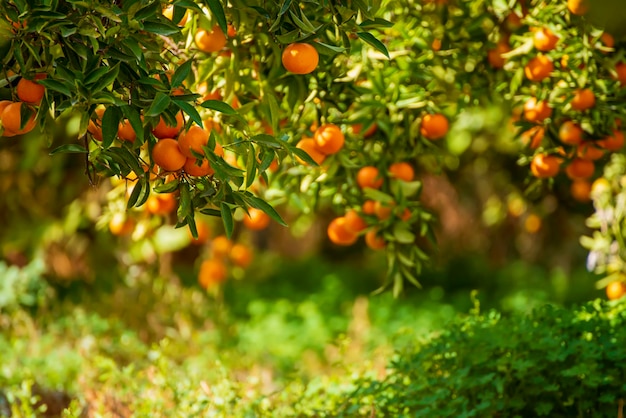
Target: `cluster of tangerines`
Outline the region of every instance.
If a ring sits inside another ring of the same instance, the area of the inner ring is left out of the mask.
[[[583,54],[595,54],[600,58],[610,58],[614,50],[615,41],[607,31],[591,38],[593,51],[572,51],[567,44],[573,41],[566,31],[560,32],[547,25],[530,27],[530,32],[517,35],[518,42],[532,41],[533,49],[522,70],[529,85],[530,95],[525,95],[518,112],[514,117],[524,128],[520,133],[523,142],[535,152],[530,162],[530,170],[533,176],[540,179],[554,178],[563,171],[572,182],[570,187],[572,198],[582,202],[590,202],[591,180],[596,172],[596,162],[609,153],[622,150],[624,143],[624,135],[620,130],[620,120],[601,126],[594,126],[592,114],[599,106],[604,107],[606,92],[595,84],[592,77],[586,78],[577,73],[585,68]],[[528,8],[522,7],[523,17],[512,11],[502,28],[501,38],[497,46],[488,52],[488,60],[493,68],[505,68],[510,57],[507,53],[511,52],[510,37],[523,26]],[[599,78],[603,77],[613,83],[617,88],[626,86],[626,63],[612,60],[613,68],[608,71],[597,68]],[[566,12],[571,20],[583,19],[588,10],[586,2],[579,0],[568,0]],[[573,69],[572,62],[580,63]]]
[[[331,221],[327,229],[327,235],[334,244],[344,246],[349,246],[356,243],[360,235],[364,234],[366,245],[373,250],[382,250],[387,246],[387,242],[382,233],[385,222],[391,219],[395,221],[409,222],[413,215],[409,207],[402,207],[392,200],[373,200],[369,199],[363,201],[360,207],[349,208],[344,215],[336,218]],[[415,170],[409,162],[401,161],[392,163],[384,169],[371,165],[361,167],[356,174],[356,182],[361,191],[369,189],[380,190],[388,181],[411,182],[415,180]],[[420,129],[421,135],[428,140],[435,141],[443,138],[449,130],[449,121],[442,113],[425,114],[422,119]]]
[[[45,87],[35,81],[45,78],[45,74],[41,73],[36,75],[33,81],[22,77],[18,82],[14,92],[19,100],[14,102],[9,100],[0,101],[0,121],[2,125],[2,136],[9,137],[25,134],[33,130],[36,124],[36,108],[41,102],[45,93]],[[22,119],[23,115],[28,115],[28,120],[24,121]]]

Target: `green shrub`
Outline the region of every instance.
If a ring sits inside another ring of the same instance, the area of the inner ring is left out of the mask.
[[[626,394],[626,304],[606,303],[598,300],[573,310],[546,305],[525,316],[504,317],[494,312],[484,315],[474,315],[456,322],[429,343],[409,352],[400,353],[392,364],[392,370],[383,381],[362,382],[356,393],[357,404],[372,403],[385,416],[438,417],[526,417],[537,416],[564,417],[582,417],[617,416],[619,402]]]

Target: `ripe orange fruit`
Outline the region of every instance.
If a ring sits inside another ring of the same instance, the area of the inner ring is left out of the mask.
[[[367,215],[374,215],[375,213],[376,202],[373,200],[366,200],[363,204],[362,209],[363,213]]]
[[[363,131],[363,137],[366,138],[371,137],[377,130],[377,125],[376,123],[372,123],[364,133]],[[361,133],[363,129],[363,124],[359,123],[358,123],[351,125],[351,130],[354,135],[357,135]]]
[[[568,0],[567,3],[567,7],[570,12],[575,15],[583,15],[587,13],[588,11],[588,0]]]
[[[374,211],[379,220],[383,221],[388,219],[391,215],[395,206],[395,203],[383,203],[379,201],[376,201],[374,207]]]
[[[578,145],[577,152],[577,156],[582,159],[594,161],[599,159],[603,157],[605,152],[601,149],[597,147],[595,141],[585,141]]]
[[[616,74],[615,78],[619,81],[621,87],[622,87],[626,86],[626,63],[624,62],[620,62],[618,63],[617,63],[615,68]]]
[[[502,55],[511,51],[511,49],[507,41],[503,40],[500,40],[495,47],[489,50],[487,56],[488,61],[491,66],[496,69],[500,69],[504,67],[506,60]]]
[[[253,259],[253,254],[249,247],[243,244],[234,244],[230,252],[230,258],[233,263],[238,266],[243,268],[247,268],[251,263]]]
[[[314,139],[319,151],[327,155],[334,154],[341,150],[344,145],[345,139],[344,135],[341,130],[337,125],[331,123],[320,125],[320,127],[314,132]]]
[[[317,68],[319,61],[319,55],[316,49],[312,45],[305,43],[292,43],[285,48],[281,57],[284,68],[289,72],[296,74],[309,74]]]
[[[440,114],[428,114],[423,117],[421,125],[420,130],[421,135],[430,140],[437,140],[445,136],[449,129],[449,124],[447,119],[444,115]]]
[[[230,39],[231,38],[235,37],[237,33],[235,28],[232,24],[228,24],[227,27],[227,35]]]
[[[316,141],[312,138],[305,137],[299,141],[296,147],[303,150],[319,165],[323,163],[327,156],[319,150]],[[296,158],[300,164],[307,165],[307,163],[303,160],[298,157]]]
[[[555,177],[558,173],[560,169],[561,159],[553,155],[542,154],[538,154],[533,157],[531,163],[530,168],[533,175],[538,178],[548,178]]]
[[[612,151],[618,151],[622,149],[624,145],[625,140],[624,135],[621,131],[617,130],[613,130],[613,135],[609,136],[602,140],[596,142],[599,146],[607,150]]]
[[[135,223],[133,219],[129,218],[123,213],[115,213],[112,217],[109,222],[109,229],[112,234],[116,236],[122,236],[129,235],[133,232],[135,227]]]
[[[604,32],[600,37],[600,41],[604,47],[609,48],[613,48],[615,44],[615,40],[613,36],[610,34],[606,32]],[[604,53],[608,53],[608,51],[601,51]]]
[[[357,174],[356,181],[360,188],[368,188],[379,189],[383,184],[384,180],[380,175],[379,171],[376,167],[372,166],[367,166],[360,169]]]
[[[542,225],[542,221],[540,217],[538,215],[534,214],[529,214],[526,218],[524,222],[524,228],[528,233],[532,234],[536,234],[540,230]]]
[[[270,217],[266,213],[259,209],[253,208],[248,208],[248,214],[244,215],[243,222],[248,229],[257,231],[265,229],[269,225],[270,221]]]
[[[206,223],[201,221],[196,221],[196,227],[198,238],[194,238],[191,232],[191,229],[188,229],[188,234],[193,245],[202,245],[206,243],[210,237],[211,233],[210,234],[210,229]]]
[[[194,152],[203,155],[205,154],[203,147],[207,145],[209,140],[209,132],[201,127],[194,125],[186,132],[183,131],[178,138],[178,145],[182,154],[189,158],[195,158]]]
[[[136,141],[136,134],[130,123],[127,119],[125,119],[119,123],[118,128],[118,136],[120,140],[124,140],[132,142]]]
[[[45,87],[41,85],[35,81],[21,78],[18,83],[16,89],[16,93],[19,99],[24,102],[37,105],[40,103],[44,96],[45,92]]]
[[[547,101],[543,100],[539,101],[534,97],[529,98],[524,105],[523,110],[525,119],[531,122],[541,122],[548,118],[552,115],[552,109],[549,105]]]
[[[28,120],[23,128],[21,128],[22,122],[21,118],[22,102],[14,102],[12,103],[6,104],[0,116],[0,120],[5,130],[5,136],[8,136],[7,133],[15,135],[21,135],[29,132],[36,126],[34,109],[30,108],[33,112],[29,120]]]
[[[390,165],[389,170],[391,177],[404,181],[409,182],[413,180],[415,176],[414,169],[409,163],[405,162],[397,162]]]
[[[96,115],[96,120],[90,119],[87,130],[93,137],[95,139],[101,142],[103,138],[102,135],[102,130],[101,123],[103,115],[105,111],[105,107],[97,107],[94,112]]]
[[[535,30],[533,36],[533,42],[536,49],[540,51],[545,52],[553,50],[556,46],[558,42],[559,38],[548,28],[539,28]]]
[[[227,275],[227,269],[225,265],[221,260],[213,259],[209,259],[202,262],[199,273],[198,278],[199,284],[205,289],[210,287],[222,283],[226,279]]]
[[[181,152],[175,139],[166,138],[158,141],[154,146],[152,150],[152,161],[162,169],[166,171],[177,171],[183,168],[188,158]]]
[[[349,209],[344,216],[346,228],[353,232],[358,234],[358,233],[367,228],[367,224],[365,220],[359,216],[359,214],[353,209]]]
[[[365,242],[368,247],[373,250],[381,250],[385,248],[386,244],[385,239],[378,235],[378,229],[372,229],[365,234]]]
[[[151,193],[146,203],[146,211],[151,214],[156,215],[165,215],[170,213],[176,209],[177,205],[176,198],[173,193]]]
[[[217,52],[225,47],[227,41],[226,37],[221,29],[219,25],[215,25],[211,31],[207,31],[207,30],[203,28],[199,28],[195,35],[194,40],[198,49],[204,52],[209,53]]]
[[[339,217],[332,220],[327,229],[327,234],[331,242],[337,245],[346,246],[352,245],[356,242],[358,238],[358,234],[356,233],[347,226],[346,217]]]
[[[626,293],[626,286],[623,282],[619,281],[615,281],[610,283],[606,288],[606,293],[609,300],[614,300],[621,299]]]
[[[596,100],[595,95],[592,90],[588,89],[580,89],[575,92],[574,97],[571,102],[572,109],[579,111],[583,111],[592,108],[595,104]]]
[[[584,132],[579,125],[572,121],[565,121],[559,129],[559,138],[564,144],[571,145],[579,145],[583,140],[583,136]]]
[[[440,50],[441,49],[442,43],[441,39],[434,39],[431,44],[431,48],[436,52]]]
[[[173,126],[169,125],[161,116],[159,123],[153,128],[152,132],[154,136],[160,139],[169,138],[176,138],[176,137],[182,129],[184,125],[184,121],[183,117],[182,112],[178,112],[175,117],[176,125]]]
[[[548,78],[554,69],[553,62],[547,56],[543,55],[538,55],[529,61],[524,68],[524,72],[526,76],[530,81],[537,82],[544,80],[546,78]]]
[[[578,201],[584,203],[590,201],[591,184],[589,181],[580,179],[581,180],[574,180],[570,187],[570,192],[573,198]]]
[[[521,135],[521,139],[523,144],[529,146],[532,150],[536,149],[540,146],[543,139],[545,135],[545,128],[540,126],[536,126],[524,131]]]
[[[221,235],[214,238],[211,243],[211,257],[223,259],[229,255],[232,247],[232,243],[225,235]]]
[[[589,160],[585,160],[578,158],[572,160],[565,170],[568,177],[573,180],[580,179],[587,179],[593,176],[595,170],[595,166],[593,162]]]
[[[194,158],[187,158],[184,164],[183,168],[185,172],[191,176],[202,177],[214,174],[214,172],[207,158],[203,158],[200,165],[198,165],[198,159]]]

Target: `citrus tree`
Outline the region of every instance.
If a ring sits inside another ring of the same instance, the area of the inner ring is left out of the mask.
[[[626,110],[623,104],[626,68],[619,23],[608,0],[587,5],[584,1],[412,0],[319,2],[161,1],[136,0],[102,1],[11,0],[0,3],[1,94],[0,113],[3,141],[44,141],[56,159],[63,153],[79,154],[86,176],[94,185],[104,178],[112,178],[105,215],[100,219],[114,234],[139,236],[153,220],[143,215],[175,218],[176,227],[188,228],[196,244],[206,243],[208,232],[198,216],[221,217],[226,236],[211,242],[211,256],[200,265],[200,283],[206,287],[225,279],[227,273],[219,255],[230,253],[235,265],[247,266],[252,256],[244,246],[235,251],[229,239],[239,221],[252,230],[263,230],[271,222],[286,225],[280,213],[288,207],[307,215],[331,206],[338,215],[328,223],[327,236],[335,245],[349,246],[363,236],[368,248],[387,253],[387,282],[397,295],[407,282],[419,286],[418,277],[436,244],[433,232],[434,217],[420,202],[421,174],[450,169],[448,130],[464,110],[494,103],[510,110],[520,152],[519,163],[528,167],[527,193],[547,193],[554,183],[570,182],[573,199],[589,203],[592,183],[611,154],[621,153],[625,139],[620,129]],[[78,121],[77,135],[60,139],[52,135],[54,125],[71,117]]]

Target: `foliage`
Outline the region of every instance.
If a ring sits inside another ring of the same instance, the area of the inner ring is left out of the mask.
[[[390,374],[382,381],[364,381],[354,396],[362,403],[373,403],[377,411],[386,415],[420,417],[441,416],[506,416],[510,417],[543,416],[559,417],[610,416],[616,413],[624,388],[624,370],[618,365],[625,361],[626,355],[622,345],[626,312],[623,304],[595,301],[573,310],[546,305],[535,310],[528,316],[504,317],[494,311],[482,315],[474,314],[458,320],[427,344],[401,352],[392,363]]]

